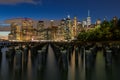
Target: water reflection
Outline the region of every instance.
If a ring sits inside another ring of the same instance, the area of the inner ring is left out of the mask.
[[[21,46],[17,45],[4,47],[0,47],[0,80],[118,80],[120,79],[119,76],[120,68],[119,70],[120,64],[120,58],[119,60],[120,54],[120,49],[118,46],[114,45],[110,46],[104,45],[100,47],[94,44],[94,45],[89,44],[85,45],[73,44],[65,44],[67,43],[61,44],[57,43],[53,44],[49,43],[51,44],[44,43],[46,44],[40,44],[30,45],[24,44]]]
[[[48,51],[47,63],[45,64],[47,64],[45,70],[45,72],[44,75],[45,73],[44,77],[45,79],[43,80],[49,80],[47,79],[52,80],[60,80],[60,74],[57,63],[55,59],[54,53],[50,45]]]

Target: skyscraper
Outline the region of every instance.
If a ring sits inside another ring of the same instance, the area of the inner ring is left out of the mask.
[[[44,39],[44,34],[45,34],[44,30],[45,24],[44,26],[44,21],[38,21],[37,26],[37,31],[36,29],[37,33],[37,39],[39,40]]]
[[[12,22],[10,26],[11,27],[11,31],[9,35],[9,39],[12,40],[20,40],[21,38],[20,30],[20,26],[15,22]]]
[[[44,27],[44,21],[38,21],[37,26],[37,30],[39,31],[43,29]]]
[[[74,17],[72,30],[72,37],[73,39],[76,35],[77,27],[77,17]]]
[[[32,19],[26,18],[25,17],[22,21],[22,28],[21,26],[22,30],[22,40],[31,40],[32,39],[33,31],[33,23]]]
[[[91,21],[90,12],[88,9],[88,13],[87,22],[87,26],[88,28],[91,24]]]
[[[72,23],[70,17],[70,15],[68,15],[67,19],[66,17],[65,25],[66,23],[65,32],[65,39],[70,40],[68,39],[72,39],[71,38],[72,33],[71,35],[72,27]]]

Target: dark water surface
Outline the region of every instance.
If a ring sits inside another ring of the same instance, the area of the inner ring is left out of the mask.
[[[87,55],[85,58],[85,52],[80,51],[82,49],[79,49],[79,53],[78,54],[76,58],[75,47],[71,54],[69,54],[70,56],[70,60],[68,60],[68,64],[67,70],[62,70],[61,71],[60,66],[57,61],[55,55],[53,48],[52,48],[50,44],[48,47],[46,62],[45,64],[41,66],[41,64],[39,67],[38,60],[36,57],[33,61],[31,58],[31,52],[29,49],[28,59],[27,63],[24,62],[23,55],[22,58],[22,63],[21,68],[18,69],[18,66],[20,65],[16,65],[16,56],[14,57],[13,66],[11,62],[10,64],[8,59],[7,61],[6,55],[6,51],[8,51],[8,48],[5,47],[1,49],[2,55],[2,57],[0,61],[0,80],[120,80],[120,57],[118,58],[112,56],[112,63],[106,65],[106,60],[104,56],[103,50],[98,50],[96,54],[96,56],[93,62],[94,63],[87,62]],[[83,54],[83,58],[82,60],[82,56]],[[91,56],[90,54],[89,56]],[[68,59],[68,55],[67,58]],[[89,60],[91,60],[90,58]]]

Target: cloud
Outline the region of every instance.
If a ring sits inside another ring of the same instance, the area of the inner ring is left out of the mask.
[[[9,5],[14,4],[27,3],[32,4],[40,4],[41,2],[41,0],[0,0],[0,4],[8,4],[6,5],[11,4]]]

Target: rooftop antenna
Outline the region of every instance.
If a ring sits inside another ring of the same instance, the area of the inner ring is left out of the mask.
[[[88,18],[90,15],[90,10],[88,10]]]

